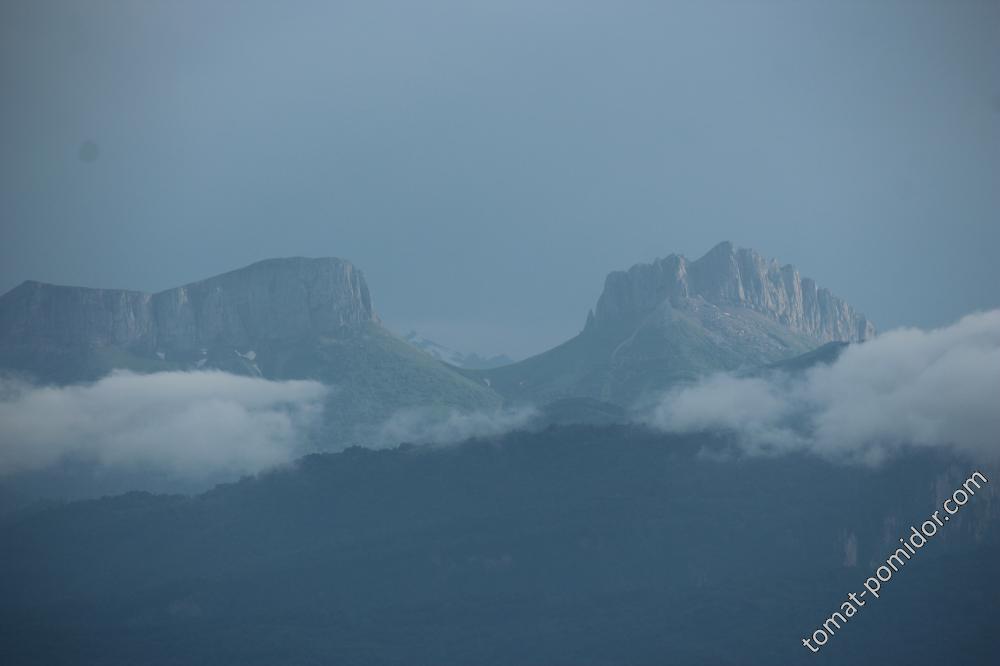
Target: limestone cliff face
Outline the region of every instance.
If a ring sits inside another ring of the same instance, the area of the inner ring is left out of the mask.
[[[499,407],[501,400],[488,386],[468,378],[403,341],[379,324],[363,274],[348,262],[333,258],[315,259],[291,258],[262,261],[235,271],[154,294],[132,291],[63,287],[28,281],[0,297],[0,376],[11,374],[41,384],[58,385],[94,381],[118,369],[140,372],[212,370],[276,380],[309,379],[332,386],[323,406],[323,429],[316,439],[319,446],[341,447],[353,444],[370,444],[381,425],[400,410],[432,406],[464,412]]]
[[[694,262],[680,255],[672,255],[649,264],[637,264],[627,271],[617,271],[608,276],[593,319],[588,325],[600,327],[636,321],[667,303],[675,308],[689,307],[695,300],[719,306],[740,307],[762,314],[796,333],[808,336],[818,342],[842,341],[853,342],[867,340],[875,335],[875,328],[867,318],[809,278],[804,278],[790,265],[780,266],[775,260],[768,260],[752,250],[737,248],[725,241]]]
[[[147,352],[160,349],[190,349],[220,345],[243,346],[262,341],[288,340],[320,335],[334,335],[339,327],[350,324],[377,321],[363,275],[348,262],[332,258],[318,259],[293,258],[268,260],[219,276],[155,294],[132,291],[57,286],[29,281],[0,297],[0,345],[24,347],[117,347]]]
[[[172,348],[187,348],[224,341],[237,346],[270,340],[286,340],[333,334],[344,325],[376,321],[367,285],[361,273],[348,262],[337,259],[310,259],[294,258],[262,261],[245,268],[157,294],[152,298],[159,345]]]
[[[135,291],[92,289],[51,285],[29,280],[0,298],[0,343],[39,346],[68,346],[83,344],[98,346],[127,345],[155,338],[155,323],[152,316],[152,295]]]

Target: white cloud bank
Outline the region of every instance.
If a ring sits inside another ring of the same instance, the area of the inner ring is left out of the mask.
[[[328,389],[314,381],[271,381],[214,371],[141,374],[119,371],[91,384],[62,387],[35,387],[8,381],[0,383],[0,474],[39,469],[70,459],[122,467],[143,467],[190,478],[206,477],[220,473],[247,474],[288,461],[301,453],[308,432],[322,412],[322,400]]]
[[[901,446],[951,446],[976,455],[997,456],[1000,451],[1000,309],[968,316],[948,327],[927,331],[907,329],[893,330],[863,344],[849,346],[833,364],[814,367],[799,376],[777,375],[761,378],[716,375],[664,396],[648,418],[652,426],[677,433],[717,430],[733,432],[750,453],[808,450],[830,457],[876,462]]]

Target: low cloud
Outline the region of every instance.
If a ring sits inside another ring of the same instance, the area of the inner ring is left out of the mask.
[[[141,374],[119,371],[91,384],[62,387],[36,387],[7,380],[0,383],[0,475],[41,469],[66,461],[79,461],[119,468],[145,468],[188,478],[204,478],[222,473],[247,474],[291,460],[308,445],[308,436],[322,412],[322,401],[328,389],[314,381],[271,381],[214,371]]]
[[[732,433],[749,453],[778,453],[795,450],[809,450],[824,456],[876,463],[902,446],[948,446],[976,455],[997,456],[1000,442],[1000,310],[971,315],[950,326],[934,330],[902,329],[891,331],[863,344],[849,346],[833,364],[816,366],[798,375],[777,374],[761,377],[713,376],[664,396],[649,416],[650,424],[669,432],[725,431]]]
[[[447,445],[478,437],[494,437],[529,425],[538,412],[532,408],[528,408],[488,411],[463,412],[430,408],[411,408],[398,411],[383,423],[367,438],[373,446],[380,447],[394,446],[402,443]]]

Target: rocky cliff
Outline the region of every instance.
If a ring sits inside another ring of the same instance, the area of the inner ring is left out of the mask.
[[[695,262],[677,254],[608,275],[604,289],[582,332],[560,346],[516,364],[480,373],[478,377],[510,400],[537,402],[584,397],[630,406],[673,386],[713,372],[745,370],[787,360],[830,342],[859,342],[875,335],[874,325],[850,306],[790,266],[781,266],[751,250],[736,248],[729,242],[719,244]]]
[[[791,265],[782,266],[749,249],[737,248],[723,241],[695,262],[675,253],[649,264],[637,264],[627,271],[619,271],[609,274],[590,324],[597,326],[618,326],[624,321],[636,321],[651,313],[666,302],[675,308],[686,307],[692,299],[717,306],[744,308],[768,317],[792,332],[805,335],[820,343],[834,341],[859,342],[875,336],[875,326],[863,315],[858,313],[847,303],[809,278],[805,278]]]
[[[343,325],[377,321],[363,275],[347,261],[331,258],[315,259],[293,258],[266,260],[229,273],[154,294],[132,291],[59,286],[29,281],[0,297],[0,345],[11,346],[96,348],[117,346],[140,354],[209,348],[221,345],[243,347],[268,341],[300,339],[317,335],[333,335]]]
[[[322,437],[324,445],[335,446],[364,442],[364,435],[398,410],[429,406],[441,409],[467,410],[496,407],[501,399],[484,384],[469,379],[393,335],[379,324],[363,274],[347,261],[333,258],[313,259],[293,258],[265,260],[235,271],[154,294],[133,291],[78,288],[27,282],[0,297],[0,374],[12,372],[38,382],[60,384],[94,380],[118,368],[141,372],[212,369],[273,379],[314,379],[332,386],[323,416],[329,427]]]

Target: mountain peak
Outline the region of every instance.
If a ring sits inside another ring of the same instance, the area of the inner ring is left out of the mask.
[[[876,329],[867,318],[809,278],[804,278],[789,264],[782,266],[751,249],[737,247],[729,241],[722,241],[697,260],[691,261],[682,255],[671,255],[648,264],[636,264],[626,272],[618,271],[609,275],[596,309],[595,322],[599,325],[616,325],[623,321],[635,321],[651,313],[665,303],[675,308],[690,307],[695,300],[719,307],[739,308],[761,314],[777,322],[797,334],[804,334],[818,343],[834,341],[857,342],[873,337]]]
[[[792,268],[724,241],[693,262],[676,253],[608,275],[597,305],[580,334],[551,350],[514,364],[481,373],[484,381],[508,400],[540,403],[567,398],[592,398],[625,406],[641,404],[664,390],[713,372],[746,370],[796,357],[831,341],[854,342],[874,336],[874,326],[853,308]]]
[[[245,273],[267,271],[300,270],[307,270],[311,267],[329,266],[330,267],[353,266],[349,261],[340,258],[327,256],[321,257],[289,256],[291,257],[272,257],[259,260],[215,277],[219,277],[232,273],[240,274]]]
[[[703,259],[710,256],[719,255],[730,255],[735,254],[737,248],[731,241],[725,240],[718,243],[709,250],[702,258]]]

